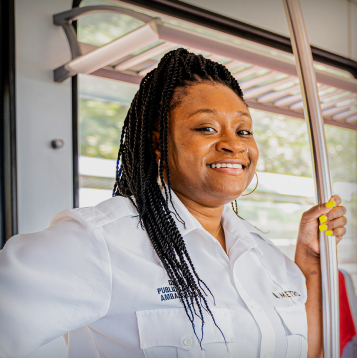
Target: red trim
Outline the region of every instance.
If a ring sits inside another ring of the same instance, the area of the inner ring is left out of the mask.
[[[342,358],[343,351],[348,342],[351,341],[354,336],[356,336],[356,329],[354,325],[353,319],[349,303],[345,284],[345,280],[343,275],[339,270],[339,290],[340,312],[340,354]]]

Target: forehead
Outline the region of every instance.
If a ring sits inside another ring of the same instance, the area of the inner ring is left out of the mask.
[[[213,113],[213,112],[227,115],[237,113],[246,114],[246,117],[251,118],[247,107],[243,101],[238,96],[235,92],[225,85],[217,83],[201,83],[196,85],[185,88],[184,93],[178,94],[179,93],[173,94],[181,97],[178,104],[172,111],[176,114],[182,115],[186,117],[190,116],[196,112],[199,113]]]

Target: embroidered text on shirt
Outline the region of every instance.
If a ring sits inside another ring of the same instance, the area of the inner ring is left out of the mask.
[[[272,292],[272,293],[275,297],[279,299],[281,298],[296,297],[301,296],[300,294],[295,291],[283,291],[279,292],[275,291],[277,292]]]
[[[168,280],[169,285],[172,285],[169,287],[165,287],[157,288],[158,294],[161,295],[161,301],[164,301],[179,298],[179,297],[176,292],[176,289],[173,285],[171,280]]]

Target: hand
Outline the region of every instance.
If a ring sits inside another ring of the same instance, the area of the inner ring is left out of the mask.
[[[317,205],[313,207],[309,210],[303,213],[300,223],[297,245],[301,245],[306,248],[307,248],[310,253],[319,258],[320,251],[319,238],[319,231],[325,231],[328,236],[332,235],[336,237],[336,242],[339,243],[346,232],[345,226],[348,220],[343,216],[346,212],[346,208],[339,205],[341,202],[340,196],[333,195],[328,203],[328,207],[327,208],[326,203]]]

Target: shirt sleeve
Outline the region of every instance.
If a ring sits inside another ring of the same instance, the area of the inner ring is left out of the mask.
[[[16,235],[9,240],[0,254],[0,358],[25,357],[35,349],[68,332],[77,329],[93,322],[104,316],[109,308],[111,296],[111,265],[107,246],[105,241],[98,229],[84,219],[74,210],[65,210],[54,217],[47,229],[37,233]]]

